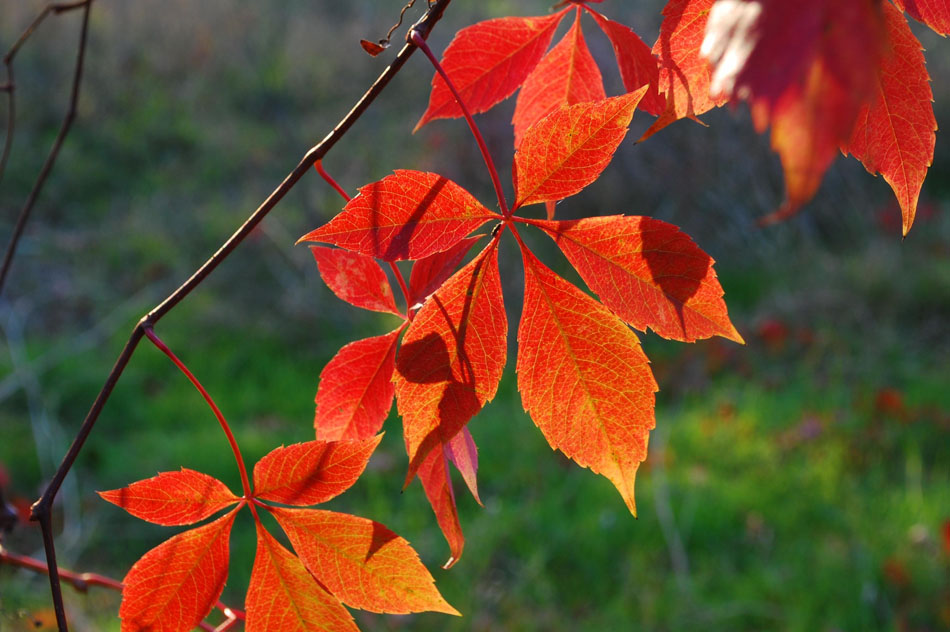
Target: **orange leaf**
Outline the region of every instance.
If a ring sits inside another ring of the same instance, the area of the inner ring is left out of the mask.
[[[583,103],[561,108],[539,121],[528,130],[514,157],[514,181],[516,208],[529,204],[559,200],[575,194],[596,180],[612,159],[614,153],[626,134],[636,106],[647,90],[646,85],[635,92],[595,102]]]
[[[320,382],[315,398],[316,410],[314,422],[317,439],[322,441],[359,440],[368,438],[379,432],[390,410],[394,394],[394,387],[391,380],[395,364],[396,343],[403,327],[387,334],[357,341],[343,347],[326,366],[320,374]]]
[[[478,503],[482,504],[479,497],[477,486],[478,452],[476,445],[469,429],[465,427],[445,445],[445,455],[456,467],[461,474],[469,490]]]
[[[123,580],[122,601],[119,612],[122,632],[146,630],[157,632],[183,632],[195,628],[209,613],[221,594],[228,574],[229,554],[229,537],[236,510],[210,523],[184,532],[172,537],[148,552],[134,564]]]
[[[394,174],[360,189],[359,195],[346,204],[343,211],[326,224],[302,237],[299,241],[316,241],[333,244],[367,256],[390,261],[421,258],[448,249],[488,220],[499,216],[482,205],[459,185],[437,174],[407,170],[397,170]]]
[[[827,168],[850,137],[862,105],[872,96],[884,39],[881,15],[877,0],[804,0],[798,3],[763,2],[759,0],[748,0],[744,2],[718,2],[709,20],[704,50],[717,65],[714,89],[728,97],[747,99],[757,128],[762,131],[771,124],[771,144],[780,156],[784,168],[788,200],[780,215],[790,214],[813,196]]]
[[[218,479],[190,469],[183,468],[178,472],[163,472],[152,478],[136,482],[124,488],[97,493],[104,499],[124,509],[134,516],[159,525],[172,526],[191,524],[209,517],[218,511],[240,500]]]
[[[651,51],[660,58],[659,93],[666,99],[666,109],[641,138],[641,141],[673,122],[686,117],[693,119],[711,109],[723,105],[728,99],[724,97],[713,98],[710,94],[710,84],[711,74],[709,62],[700,55],[710,9],[716,0],[669,0],[662,12],[664,17],[658,39]]]
[[[509,17],[483,21],[460,30],[446,49],[441,63],[472,114],[484,112],[514,93],[541,59],[550,42],[559,23],[568,10],[553,15],[538,17]],[[462,113],[452,92],[437,72],[433,78],[429,104],[415,131],[433,119],[462,117]]]
[[[600,71],[585,42],[578,13],[572,26],[562,39],[541,61],[525,81],[517,100],[512,122],[514,126],[514,146],[519,147],[526,131],[536,122],[564,105],[603,100],[606,96]]]
[[[330,442],[314,441],[277,448],[265,456],[255,465],[253,473],[255,496],[259,499],[294,505],[312,505],[324,502],[338,495],[353,485],[363,472],[370,457],[380,441],[382,434],[362,441],[350,441]]]
[[[461,557],[465,545],[464,535],[460,524],[452,481],[444,448],[437,448],[430,451],[418,468],[418,476],[435,515],[440,528],[450,548],[450,556],[443,566],[446,570],[454,565]],[[461,431],[455,438],[462,436]]]
[[[410,303],[414,306],[423,303],[427,297],[439,287],[454,273],[455,269],[462,261],[472,246],[481,236],[477,236],[464,239],[449,249],[429,256],[414,262],[411,271],[409,284],[410,294]]]
[[[945,0],[894,0],[898,7],[910,14],[914,19],[924,23],[937,33],[945,36],[950,34],[950,4]]]
[[[637,469],[646,456],[649,431],[655,426],[654,405],[657,386],[636,335],[606,308],[548,269],[528,251],[522,248],[525,265],[525,299],[518,337],[517,374],[523,405],[553,448],[558,449],[579,464],[605,476],[615,485],[631,512],[635,515],[634,482]]]
[[[308,632],[312,631],[341,632],[358,632],[358,628],[350,615],[337,598],[327,592],[313,577],[298,558],[288,551],[258,523],[257,528],[257,550],[246,600],[246,632]]]
[[[403,418],[405,440],[410,462],[406,482],[410,482],[429,451],[446,443],[494,396],[506,361],[507,319],[504,306],[498,268],[496,238],[478,256],[454,275],[426,301],[407,330],[397,357],[394,379],[398,411]]]
[[[713,269],[713,260],[677,227],[662,221],[644,217],[610,216],[558,222],[533,222],[553,238],[587,284],[611,310],[632,326],[643,331],[649,327],[662,337],[689,342],[717,335],[742,343],[742,339],[729,320],[721,286]]]
[[[399,315],[389,281],[384,271],[374,259],[354,252],[317,246],[310,246],[321,276],[329,288],[341,299],[355,306],[370,310],[391,313]]]
[[[645,85],[649,87],[638,107],[642,110],[657,116],[663,112],[666,104],[665,97],[658,93],[659,77],[659,61],[648,46],[629,27],[609,19],[585,5],[586,8],[609,39],[613,48],[625,89],[631,92]]]
[[[859,159],[872,174],[881,173],[893,189],[902,209],[903,235],[907,234],[914,220],[920,191],[934,155],[936,122],[933,111],[931,89],[920,44],[899,10],[885,2],[883,6],[884,21],[888,34],[889,49],[883,55],[873,97],[869,103],[861,108],[847,151]]]
[[[433,579],[407,541],[377,522],[351,515],[322,510],[268,507],[284,530],[304,565],[332,594],[351,607],[377,612],[400,614],[425,611],[434,611],[457,615],[457,611],[444,600],[436,588]]]

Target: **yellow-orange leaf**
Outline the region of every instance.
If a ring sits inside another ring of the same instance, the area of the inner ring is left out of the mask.
[[[523,405],[553,448],[558,449],[579,464],[605,476],[615,485],[631,512],[635,515],[634,482],[638,466],[646,457],[649,431],[655,427],[654,408],[657,386],[636,335],[605,307],[548,269],[527,250],[522,249],[525,266],[525,300],[518,336],[517,374]]]

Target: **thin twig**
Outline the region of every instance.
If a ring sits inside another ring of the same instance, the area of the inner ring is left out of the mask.
[[[80,0],[76,2],[62,3],[55,3],[47,5],[4,57],[8,80],[8,113],[7,136],[2,156],[0,160],[0,178],[3,173],[12,143],[14,124],[14,96],[15,88],[12,63],[18,50],[46,17],[51,13],[58,14],[80,8],[84,9],[74,72],[68,109],[63,119],[59,132],[41,169],[30,193],[20,212],[0,269],[0,294],[2,294],[3,286],[18,244],[35,203],[38,198],[55,163],[62,146],[75,118],[82,76],[87,40],[89,17],[92,0]]]
[[[68,632],[55,559],[55,550],[50,518],[52,505],[56,495],[93,428],[107,400],[131,358],[147,327],[151,327],[186,297],[243,241],[288,192],[347,132],[402,68],[416,49],[417,45],[407,42],[389,65],[350,111],[322,141],[307,151],[298,164],[284,180],[250,216],[242,226],[182,285],[161,303],[149,312],[136,324],[115,364],[82,424],[71,446],[56,473],[41,497],[32,507],[31,520],[40,522],[49,568],[50,584],[60,632]],[[412,28],[424,38],[428,37],[432,28],[441,18],[451,0],[439,0],[430,5],[429,9]]]

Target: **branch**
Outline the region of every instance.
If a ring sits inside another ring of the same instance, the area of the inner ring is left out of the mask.
[[[146,329],[150,328],[187,296],[242,242],[318,160],[322,159],[362,115],[402,68],[416,49],[417,45],[407,42],[393,60],[351,110],[322,141],[307,151],[296,167],[250,216],[245,222],[188,280],[158,305],[141,318],[134,328],[81,426],[63,461],[41,497],[32,507],[31,520],[38,521],[42,529],[55,611],[60,632],[68,632],[55,558],[55,549],[51,524],[51,509],[54,499],[95,424],[114,387],[131,358]],[[412,28],[424,38],[428,37],[432,28],[441,18],[451,0],[437,0],[430,4],[428,10]]]
[[[14,58],[21,47],[45,19],[49,14],[59,14],[80,8],[84,9],[69,105],[55,140],[26,201],[22,207],[0,268],[0,293],[1,293],[18,244],[34,206],[56,161],[62,146],[75,118],[83,69],[87,39],[89,16],[92,0],[80,0],[75,2],[53,3],[47,5],[21,35],[4,57],[3,61],[7,72],[7,82],[3,87],[8,96],[7,132],[3,151],[0,155],[0,180],[3,175],[12,145],[15,126],[15,87],[13,69]]]
[[[85,594],[90,586],[97,586],[121,592],[123,588],[123,583],[109,577],[94,573],[77,573],[64,569],[58,569],[58,573],[61,580],[69,584],[77,591]],[[48,565],[37,559],[12,553],[0,546],[0,566],[5,564],[29,570],[43,574],[48,574],[49,570]],[[227,607],[219,600],[215,606],[227,617],[218,627],[202,622],[200,626],[202,630],[213,632],[230,629],[236,621],[245,619],[245,612]]]

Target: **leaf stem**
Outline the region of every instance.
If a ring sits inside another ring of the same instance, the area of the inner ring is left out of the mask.
[[[459,93],[443,68],[428,46],[425,40],[417,30],[413,29],[409,34],[408,39],[422,51],[433,65],[438,74],[442,77],[453,94],[462,111],[465,118],[475,138],[477,144],[488,169],[498,201],[499,207],[506,219],[511,218],[511,212],[506,201],[497,170],[478,127]]]
[[[252,491],[244,461],[233,433],[228,423],[210,395],[194,375],[180,359],[163,343],[150,326],[145,326],[145,334],[159,350],[163,352],[185,375],[203,397],[219,422],[229,442],[235,457],[240,474],[245,498],[252,498]]]
[[[322,158],[314,161],[314,167],[324,180],[342,196],[347,203],[352,199],[341,186],[327,173],[322,164]]]

